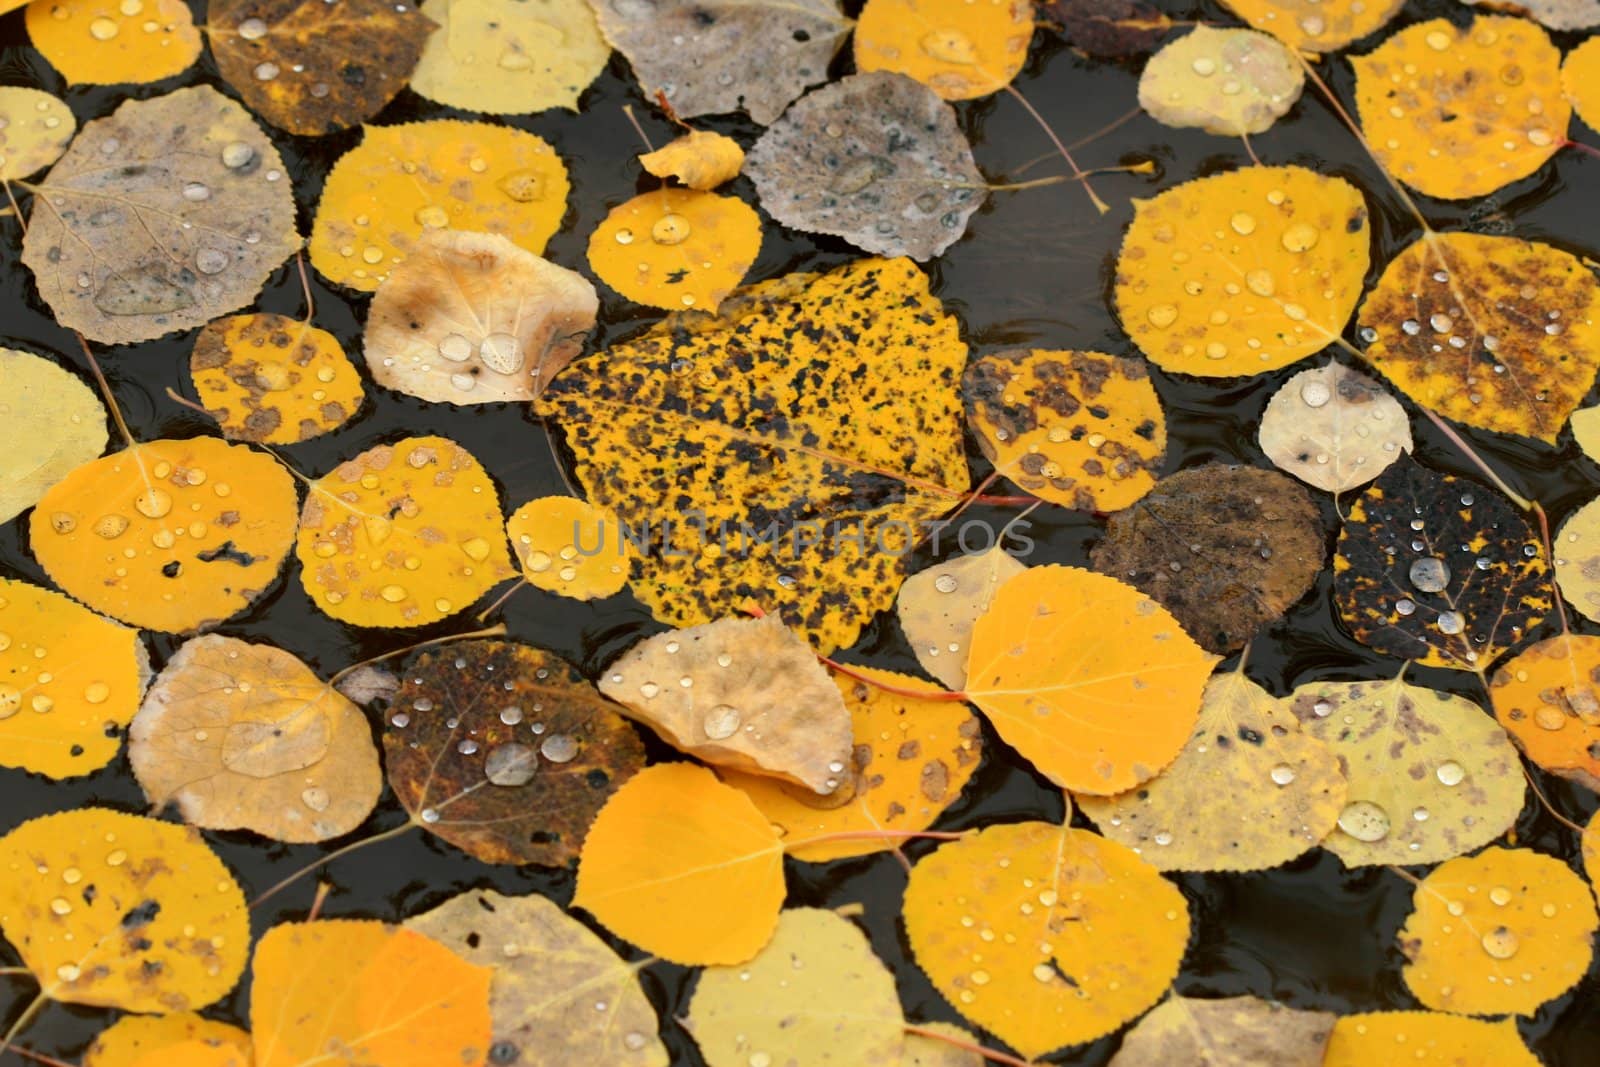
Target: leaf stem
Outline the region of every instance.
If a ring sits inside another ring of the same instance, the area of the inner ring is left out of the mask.
[[[0,976],[31,976],[32,972],[28,968],[21,966],[5,966],[0,968]]]
[[[249,903],[249,908],[254,909],[306,875],[351,853],[377,843],[401,836],[420,825],[413,819],[370,837],[360,839],[323,856],[299,869],[266,890]]]
[[[11,1046],[10,1051],[20,1056],[38,1063],[43,1064],[47,1067],[75,1067],[72,1064],[20,1046]]]
[[[1538,802],[1551,817],[1564,826],[1579,833],[1580,839],[1588,833],[1587,828],[1574,822],[1558,812],[1542,792],[1533,776],[1526,766],[1519,760],[1519,767]]]
[[[1081,180],[1084,189],[1097,211],[1102,215],[1107,214],[1110,208],[1095,192],[1088,179],[1088,175],[1078,166],[1069,150],[1044,118],[1015,86],[1008,83],[1003,90],[1015,99],[1044,131],[1058,152],[1071,168],[1074,178]]]
[[[0,1056],[3,1056],[15,1038],[27,1025],[29,1025],[50,1000],[42,990],[35,996],[0,1039]]]
[[[119,433],[127,447],[132,448],[137,443],[126,424],[118,403],[103,372],[86,339],[80,332],[73,330],[73,335],[77,340],[87,360],[92,373],[109,409]]]
[[[844,665],[828,657],[819,655],[818,659],[824,666],[884,692],[916,699],[939,701],[966,702],[970,700],[965,693],[936,689],[926,691],[893,685]]]
[[[504,636],[507,628],[501,623],[484,629],[440,636],[401,647],[351,664],[337,672],[330,678],[327,684],[331,687],[359,668],[371,665],[426,648],[456,641],[487,637]]]
[[[904,1032],[939,1041],[961,1050],[975,1054],[991,1062],[1013,1067],[1035,1067],[1031,1063],[1008,1054],[940,1031],[926,1026],[907,1022],[904,1026]]]

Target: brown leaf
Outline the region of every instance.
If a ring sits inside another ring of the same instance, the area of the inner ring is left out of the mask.
[[[1060,24],[1064,35],[1076,48],[1090,55],[1111,58],[1139,55],[1153,51],[1172,25],[1171,20],[1156,8],[1139,0],[1051,0],[1040,5],[1041,15]]]

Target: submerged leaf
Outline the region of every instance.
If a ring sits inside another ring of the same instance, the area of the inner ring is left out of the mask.
[[[1463,1064],[1491,1064],[1495,1067],[1541,1067],[1541,1061],[1527,1049],[1512,1019],[1490,1022],[1439,1012],[1413,1011],[1363,1013],[1341,1016],[1334,1024],[1322,1067],[1367,1067],[1393,1056],[1397,1046],[1415,1050],[1418,1067],[1456,1067]]]
[[[464,110],[497,114],[529,114],[559,107],[576,111],[581,94],[605,68],[610,52],[588,3],[579,0],[424,0],[420,10],[442,28],[426,42],[412,80],[412,89],[421,97]]]
[[[998,545],[982,553],[959,555],[908,577],[898,593],[896,608],[902,631],[923,669],[953,691],[963,691],[967,681],[967,653],[975,620],[985,614],[1002,584],[1026,567]]]
[[[1250,996],[1196,998],[1174,995],[1152,1010],[1131,1029],[1107,1067],[1175,1067],[1192,1063],[1217,1062],[1241,1066],[1256,1064],[1278,1067],[1324,1067],[1323,1058],[1337,1017],[1329,1012],[1297,1010],[1277,1002]]]
[[[201,54],[201,34],[194,24],[190,6],[181,0],[142,0],[138,3],[111,4],[98,0],[40,0],[26,4],[25,17],[29,40],[70,84],[111,85],[152,83],[178,74],[190,67]]]
[[[1034,27],[1032,4],[1025,0],[992,0],[982,5],[961,0],[868,0],[862,11],[854,35],[855,66],[860,72],[895,71],[924,83],[946,100],[964,100],[988,95],[1007,86],[1024,64]]]
[[[1225,5],[1257,29],[1273,34],[1291,48],[1316,53],[1333,52],[1380,29],[1391,20],[1404,4],[1405,0],[1224,0]]]
[[[34,505],[48,491],[77,468],[99,457],[107,445],[106,412],[97,394],[72,373],[44,356],[0,347],[0,413],[6,425],[7,443],[0,465],[0,522],[7,522]]]
[[[676,178],[690,189],[708,191],[738,176],[745,160],[745,153],[736,140],[711,131],[691,130],[663,147],[640,155],[639,162],[646,172],[662,178]]]
[[[304,322],[268,312],[215,319],[201,330],[190,358],[190,372],[199,397],[226,437],[235,440],[281,444],[295,444],[340,428],[359,411],[366,397],[360,375],[333,334]]]
[[[613,209],[589,237],[588,259],[591,270],[616,291],[636,302],[669,310],[701,308],[714,312],[754,263],[762,242],[761,220],[755,211],[737,197],[668,187],[638,195]]]
[[[1600,637],[1581,634],[1564,634],[1530,645],[1495,673],[1489,691],[1495,716],[1530,761],[1545,770],[1577,782],[1600,793]]]
[[[1270,399],[1259,421],[1258,444],[1275,466],[1314,487],[1337,494],[1372,480],[1414,446],[1408,417],[1396,399],[1375,381],[1334,361],[1325,365],[1301,371],[1286,381]]]
[[[0,180],[24,179],[56,161],[64,153],[76,130],[76,120],[67,104],[55,96],[40,90],[18,86],[0,87],[0,155]]]
[[[1139,83],[1139,105],[1160,123],[1175,128],[1196,127],[1221,136],[1244,136],[1263,133],[1294,106],[1303,90],[1304,74],[1297,57],[1273,36],[1242,29],[1214,29],[1200,24],[1190,33],[1168,44],[1148,60]]]

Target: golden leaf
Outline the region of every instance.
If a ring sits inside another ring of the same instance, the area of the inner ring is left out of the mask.
[[[582,0],[423,0],[421,12],[442,26],[424,46],[410,86],[421,97],[464,110],[494,114],[529,114],[559,107],[577,112],[580,95],[605,68],[611,49],[601,34],[592,9]]]
[[[311,325],[269,312],[220,318],[207,324],[197,336],[189,368],[199,398],[228,439],[292,445],[338,429],[357,413],[366,398],[360,375],[333,334]]]
[[[525,580],[535,588],[584,601],[615,595],[628,583],[633,547],[622,535],[620,521],[609,511],[568,495],[537,498],[521,506],[507,521],[507,532]],[[596,541],[591,552],[587,537],[592,532]]]
[[[1540,1067],[1541,1061],[1526,1048],[1513,1019],[1491,1022],[1424,1010],[1362,1013],[1340,1017],[1333,1026],[1322,1067],[1371,1067],[1394,1056],[1397,1047],[1412,1050],[1407,1062],[1423,1067],[1458,1067],[1477,1063],[1497,1067]]]
[[[1224,0],[1225,5],[1257,29],[1273,34],[1290,47],[1314,53],[1333,52],[1382,28],[1404,6],[1404,0]]]
[[[29,40],[70,84],[118,85],[152,83],[180,73],[192,65],[201,53],[201,35],[195,26],[189,6],[181,0],[142,0],[138,3],[113,3],[108,0],[42,0],[27,4],[25,15]]]
[[[1241,1067],[1269,1064],[1273,1067],[1323,1067],[1324,1053],[1336,1018],[1332,1013],[1291,1009],[1280,1003],[1249,996],[1204,999],[1173,995],[1147,1014],[1129,1031],[1107,1067],[1173,1067],[1216,1060]]]
[[[76,129],[76,120],[65,102],[47,92],[19,86],[0,87],[0,118],[5,122],[0,128],[0,180],[24,179],[55,162],[65,151]]]
[[[1199,24],[1190,33],[1166,45],[1148,60],[1139,83],[1139,105],[1159,122],[1175,128],[1198,127],[1220,136],[1244,136],[1263,133],[1296,104],[1303,90],[1304,74],[1298,58],[1273,36],[1240,29],[1216,29]]]
[[[709,131],[692,130],[660,148],[640,155],[639,162],[646,172],[662,178],[676,178],[690,189],[708,191],[737,177],[744,163],[745,154],[738,142],[727,136]]]
[[[1547,771],[1578,782],[1592,790],[1600,791],[1600,679],[1600,637],[1582,634],[1562,634],[1533,644],[1505,663],[1495,674],[1488,690],[1496,717],[1530,761]]]
[[[758,213],[736,197],[672,188],[664,188],[637,196],[613,209],[594,231],[588,244],[588,262],[597,276],[631,301],[669,310],[700,308],[715,311],[755,261],[763,238]]]
[[[121,1018],[97,1035],[84,1054],[83,1067],[247,1067],[251,1052],[251,1035],[235,1026],[215,1021],[188,1012],[159,1016],[129,1015]]]
[[[100,457],[107,443],[106,412],[96,393],[73,374],[45,357],[6,348],[0,348],[0,413],[4,416],[8,441],[1,464],[4,476],[0,481],[0,522],[7,522],[35,504],[50,489],[78,467]]]
[[[926,84],[946,100],[966,100],[988,95],[1009,85],[1025,62],[1034,26],[1032,5],[1024,0],[996,0],[982,5],[963,0],[868,0],[860,15],[854,38],[854,58],[858,72],[885,71],[900,73]]]

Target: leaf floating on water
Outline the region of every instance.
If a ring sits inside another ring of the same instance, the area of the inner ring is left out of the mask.
[[[967,681],[967,657],[973,625],[986,612],[1003,583],[1026,568],[999,545],[983,553],[959,555],[906,578],[895,603],[901,628],[921,667],[952,691],[963,691]]]
[[[1274,35],[1291,48],[1316,53],[1333,52],[1382,28],[1399,12],[1406,0],[1224,0],[1225,5],[1257,29]]]
[[[53,95],[36,89],[14,86],[0,87],[0,181],[24,179],[55,162],[64,153],[76,130],[76,120],[66,103]]]
[[[1173,25],[1167,15],[1141,0],[1049,0],[1038,5],[1042,15],[1060,24],[1063,34],[1075,48],[1091,56],[1117,58],[1146,54],[1155,50]]]
[[[1511,9],[1520,14],[1525,14],[1552,30],[1564,31],[1592,29],[1600,25],[1600,0],[1513,0],[1509,3],[1505,0],[1461,0],[1467,4],[1497,10]]]
[[[647,172],[661,178],[676,178],[690,189],[708,191],[738,176],[745,160],[745,153],[736,140],[724,135],[707,131],[692,130],[659,149],[639,155],[639,162]]]
[[[236,1026],[210,1020],[189,1012],[158,1016],[126,1015],[100,1032],[84,1052],[83,1067],[249,1067],[251,1053],[251,1036]]]
[[[1561,80],[1564,94],[1584,123],[1592,129],[1600,126],[1600,40],[1592,37],[1581,43],[1567,54],[1561,69]],[[1593,9],[1595,22],[1600,25],[1600,0],[1578,0]]]
[[[1591,500],[1569,516],[1556,536],[1555,543],[1556,557],[1554,561],[1557,582],[1568,605],[1591,621],[1600,621],[1600,501]]]
[[[1258,430],[1258,444],[1275,466],[1314,487],[1337,494],[1374,479],[1413,447],[1409,419],[1397,400],[1375,381],[1337,362],[1298,372],[1274,393],[1262,415]]]
[[[551,496],[530,501],[518,509],[507,522],[507,531],[525,580],[534,587],[585,602],[617,594],[627,584],[635,548],[626,537],[619,521],[611,512],[570,496]]]
[[[112,85],[153,83],[180,73],[190,67],[201,54],[201,35],[184,0],[131,0],[115,5],[97,0],[43,0],[26,4],[25,17],[28,36],[33,45],[70,84]]]
[[[970,1050],[979,1044],[975,1035],[953,1024],[942,1022],[919,1023],[919,1032],[906,1032],[901,1067],[985,1067],[988,1062],[979,1052]],[[928,1036],[929,1031],[941,1036]]]
[[[107,445],[106,412],[97,394],[72,373],[47,358],[14,349],[0,348],[0,416],[7,430],[7,442],[0,465],[0,522],[8,522],[35,504],[48,491],[77,468],[99,457]]]
[[[1333,1013],[1292,1009],[1280,1003],[1251,996],[1196,998],[1174,995],[1149,1012],[1128,1033],[1107,1067],[1168,1067],[1209,1062],[1224,1048],[1222,1062],[1240,1065],[1258,1064],[1276,1067],[1324,1067],[1324,1054],[1337,1018]],[[1384,1048],[1378,1058],[1389,1053],[1394,1046]]]
[[[366,399],[361,377],[335,337],[325,330],[278,314],[256,313],[216,319],[200,330],[190,361],[190,372],[199,398],[226,438],[240,441],[293,444],[337,430],[356,414]]]
[[[1398,1011],[1365,1013],[1342,1016],[1334,1023],[1322,1067],[1367,1067],[1393,1056],[1397,1047],[1412,1049],[1417,1055],[1413,1062],[1424,1067],[1454,1067],[1459,1064],[1492,1064],[1496,1067],[1541,1067],[1541,1061],[1526,1048],[1514,1020],[1486,1021],[1439,1012]]]
[[[420,10],[442,27],[425,44],[410,86],[421,97],[464,110],[494,114],[530,114],[558,107],[577,112],[579,97],[605,67],[611,50],[601,33],[589,4],[581,0],[424,0]]]
[[[969,218],[985,201],[988,190],[952,108],[929,88],[896,73],[866,73],[851,76],[812,92],[795,104],[757,140],[744,167],[768,213],[790,228],[842,237],[867,252],[926,260],[939,255],[963,236]]]
[[[762,242],[761,220],[755,211],[736,197],[672,188],[664,188],[637,196],[613,209],[594,231],[587,246],[590,268],[613,289],[638,303],[670,310],[693,308],[715,311],[754,263]]]
[[[1139,83],[1139,105],[1160,123],[1175,128],[1198,127],[1218,136],[1237,136],[1263,133],[1294,106],[1303,90],[1304,74],[1297,57],[1273,36],[1242,29],[1214,29],[1200,24],[1190,33],[1166,45],[1147,62]]]
[[[858,72],[894,71],[924,83],[946,100],[967,100],[988,95],[1007,86],[1024,64],[1034,27],[1032,4],[1024,0],[993,0],[982,5],[961,0],[868,0],[860,15],[854,38],[854,58]]]
[[[1564,634],[1530,645],[1495,673],[1489,691],[1495,715],[1527,758],[1546,771],[1578,782],[1600,793],[1600,670],[1600,636]]]

